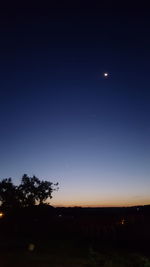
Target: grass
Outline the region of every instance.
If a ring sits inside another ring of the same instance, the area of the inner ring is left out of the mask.
[[[4,249],[1,244],[0,257],[0,267],[26,267],[28,266],[35,267],[89,267],[93,266],[110,267],[150,267],[150,260],[141,254],[131,253],[123,251],[110,250],[103,249],[102,251],[98,251],[94,250],[92,246],[87,243],[79,241],[65,240],[52,240],[48,242],[44,241],[31,241],[35,244],[35,248],[32,252],[28,250],[29,242],[30,241],[26,240],[21,243],[21,241],[18,242],[12,247],[13,241],[6,247]]]

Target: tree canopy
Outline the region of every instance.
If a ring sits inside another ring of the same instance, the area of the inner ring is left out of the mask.
[[[53,183],[49,181],[41,180],[35,176],[30,177],[26,174],[25,173],[22,177],[21,182],[19,185],[14,185],[11,178],[2,179],[0,182],[0,206],[6,209],[16,207],[27,207],[36,205],[40,205],[49,202],[47,202],[50,197],[51,200],[53,191],[59,190],[58,189],[58,183]]]

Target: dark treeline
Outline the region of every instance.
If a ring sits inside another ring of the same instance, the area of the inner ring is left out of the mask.
[[[0,220],[0,232],[1,238],[20,238],[27,238],[35,240],[39,240],[62,239],[71,238],[89,241],[99,245],[101,244],[111,246],[116,246],[120,247],[124,246],[136,249],[141,249],[147,251],[150,240],[150,206],[145,206],[126,208],[80,208],[76,207],[72,208],[67,208],[61,207],[57,208],[47,205],[38,205],[36,206],[13,209]]]

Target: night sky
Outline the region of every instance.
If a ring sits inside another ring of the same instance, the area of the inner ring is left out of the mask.
[[[74,7],[61,5],[49,8],[25,8],[1,9],[0,14],[0,178],[12,177],[17,184],[24,173],[55,182],[59,182],[60,190],[55,194],[51,204],[63,206],[120,206],[146,204],[150,204],[150,24],[149,13],[146,8],[118,8],[110,6],[76,6]],[[109,73],[108,77],[104,77],[105,72]]]

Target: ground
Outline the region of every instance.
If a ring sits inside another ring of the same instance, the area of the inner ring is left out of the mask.
[[[147,256],[140,253],[131,252],[122,250],[108,249],[105,248],[100,251],[93,248],[92,244],[81,242],[69,240],[33,241],[32,242],[36,248],[32,251],[28,251],[31,243],[27,240],[18,240],[15,245],[13,240],[6,244],[1,244],[0,255],[0,267],[25,267],[29,266],[36,267],[85,267],[97,266],[106,267],[150,267],[150,261]]]

